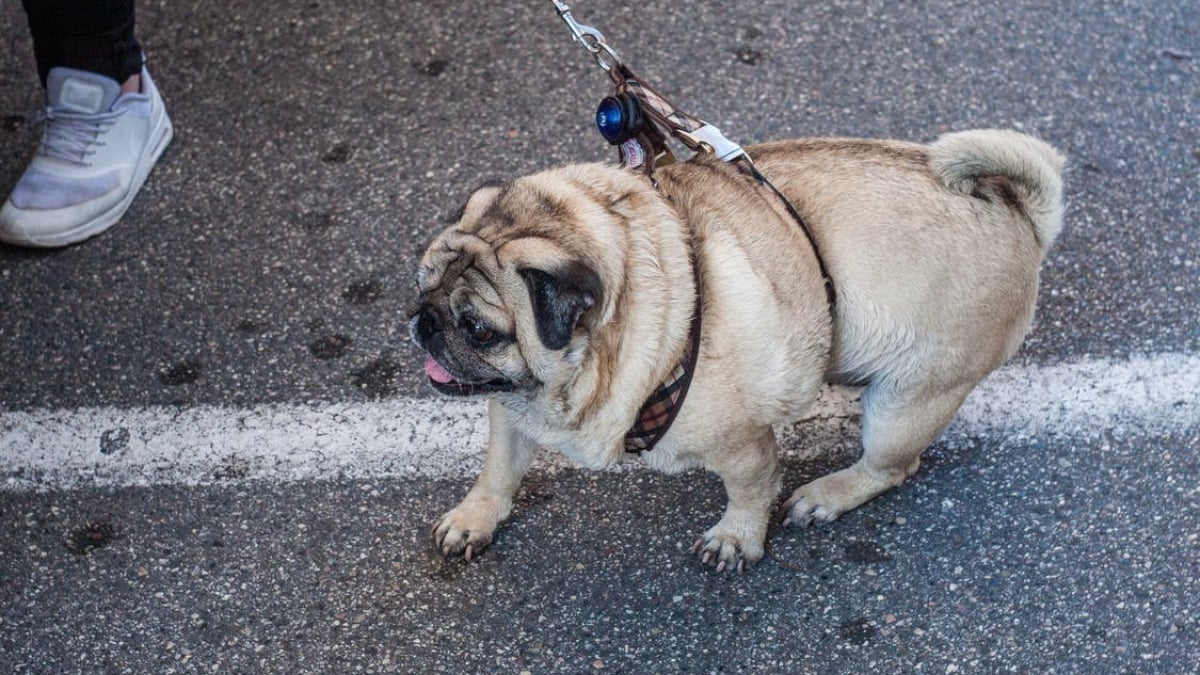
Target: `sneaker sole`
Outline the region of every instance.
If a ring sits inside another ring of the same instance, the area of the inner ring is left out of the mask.
[[[6,233],[0,233],[0,241],[23,246],[43,248],[56,248],[78,243],[104,232],[115,224],[129,208],[147,178],[173,137],[173,126],[165,110],[158,126],[151,134],[152,146],[150,152],[143,154],[136,166],[130,186],[121,200],[108,210],[89,221],[69,230],[52,235],[25,238]]]

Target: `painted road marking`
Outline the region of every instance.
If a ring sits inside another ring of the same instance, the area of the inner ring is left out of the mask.
[[[12,490],[61,489],[88,486],[225,483],[234,480],[296,481],[337,478],[468,477],[479,469],[486,440],[485,404],[443,399],[394,399],[372,403],[272,404],[243,409],[217,406],[83,409],[0,413],[0,488]],[[994,373],[971,395],[946,433],[947,438],[1005,433],[1018,441],[1045,435],[1090,439],[1112,430],[1157,432],[1194,431],[1200,424],[1200,355],[1167,354],[1123,361],[1095,360],[1044,367],[1009,366]],[[856,395],[843,389],[828,390],[811,414],[811,422],[834,424],[857,411]]]

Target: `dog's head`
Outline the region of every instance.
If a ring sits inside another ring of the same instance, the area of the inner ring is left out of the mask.
[[[647,188],[624,172],[610,167],[584,165],[522,178],[507,184],[482,186],[469,198],[457,222],[439,235],[424,254],[418,275],[419,299],[411,320],[412,338],[429,354],[424,368],[434,388],[449,395],[465,395],[531,392],[567,381],[582,359],[593,331],[610,317],[621,282],[628,218],[615,203],[632,188]]]

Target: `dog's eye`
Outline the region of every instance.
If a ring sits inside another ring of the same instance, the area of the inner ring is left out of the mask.
[[[484,347],[489,346],[498,341],[498,335],[494,330],[472,318],[468,317],[464,317],[461,328],[465,336],[473,343],[478,346]]]
[[[478,343],[489,343],[493,341],[495,337],[494,331],[485,327],[475,327],[472,331],[471,338]]]

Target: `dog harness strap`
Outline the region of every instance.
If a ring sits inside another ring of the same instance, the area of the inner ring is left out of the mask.
[[[702,121],[676,107],[637,76],[623,63],[609,72],[618,91],[627,91],[638,99],[646,113],[660,126],[674,133],[683,132],[692,132],[705,125]]]
[[[788,213],[801,229],[808,241],[816,258],[823,282],[827,300],[831,315],[835,314],[837,298],[833,280],[828,270],[817,243],[815,236],[805,220],[781,191],[776,188],[754,165],[751,161],[739,162],[734,163],[740,171],[748,171],[750,176],[760,185],[771,191],[780,201]]]
[[[696,291],[696,303],[684,352],[676,366],[645,402],[638,412],[637,420],[625,436],[624,447],[626,452],[636,454],[651,451],[668,432],[684,403],[699,356],[702,319],[702,290],[698,259],[693,266]]]

